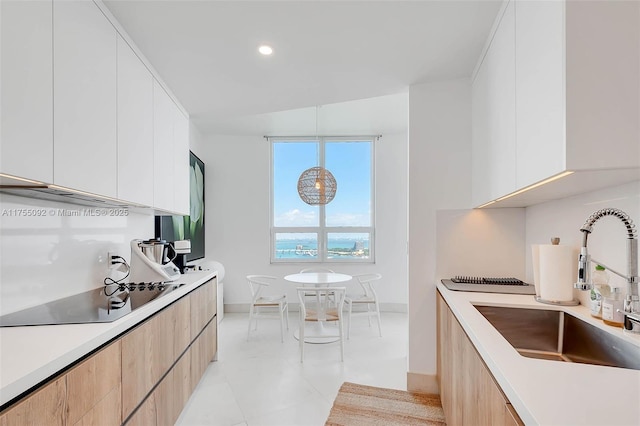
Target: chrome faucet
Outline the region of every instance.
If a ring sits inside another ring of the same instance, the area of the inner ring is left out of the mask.
[[[588,236],[592,231],[593,225],[601,218],[607,216],[614,216],[621,220],[626,227],[627,235],[628,274],[624,277],[627,281],[627,294],[624,303],[625,323],[625,329],[640,333],[640,328],[638,325],[637,320],[640,313],[640,279],[638,276],[638,246],[637,231],[629,215],[621,210],[614,208],[606,208],[594,212],[587,220],[580,230],[583,234],[583,241],[578,261],[578,280],[574,285],[575,288],[582,290],[589,290],[593,287],[590,276],[589,268],[591,259],[587,249],[587,242]]]

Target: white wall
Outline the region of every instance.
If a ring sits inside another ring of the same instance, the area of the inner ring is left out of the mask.
[[[556,236],[561,238],[561,243],[579,248],[582,243],[582,233],[580,229],[592,213],[603,208],[611,207],[620,209],[630,215],[637,228],[640,224],[640,181],[626,184],[532,206],[526,209],[526,246],[527,276],[528,282],[534,282],[531,264],[531,244],[548,244],[550,238]],[[621,221],[615,217],[607,216],[596,222],[588,239],[588,246],[591,256],[620,272],[627,274],[627,259],[626,246],[627,236],[625,227]],[[624,280],[610,273],[610,284],[626,288]],[[585,305],[588,301],[588,292],[574,291],[574,295]]]
[[[130,240],[137,238],[149,238],[154,236],[154,216],[129,212],[128,216],[116,217],[91,216],[91,207],[0,194],[0,305],[0,313],[3,314],[102,286],[103,280],[107,275],[106,258],[108,249],[130,260]],[[27,217],[17,213],[23,209],[45,213],[40,217]],[[72,214],[80,214],[80,216],[66,216],[59,213],[59,209]]]
[[[437,212],[437,231],[436,246],[437,253],[436,280],[453,277],[459,275],[493,277],[514,277],[525,281],[525,208],[506,208],[505,209],[441,210]]]
[[[190,122],[189,130],[190,146],[190,150],[197,156],[201,159],[201,154],[203,153],[205,144],[204,138],[202,134],[197,127],[194,126],[192,122]]]
[[[432,389],[431,385],[435,383],[436,363],[436,325],[435,302],[436,262],[436,212],[440,209],[464,209],[470,207],[471,131],[471,85],[468,79],[449,81],[411,86],[409,92],[409,219],[408,223],[409,245],[409,365],[408,388],[413,389]],[[431,384],[412,382],[412,377],[419,381],[427,376]]]
[[[217,260],[225,266],[225,309],[246,311],[251,296],[244,276],[250,274],[265,274],[281,277],[298,271],[310,264],[270,264],[269,181],[270,144],[261,135],[249,136],[208,135],[202,159],[206,165],[206,179],[205,183],[207,236],[206,244],[207,258]],[[407,134],[385,134],[376,144],[376,264],[323,264],[333,270],[352,274],[376,271],[384,276],[377,288],[383,309],[406,310],[407,296],[406,236]],[[270,290],[276,293],[285,292],[293,302],[296,297],[293,285],[281,279]]]

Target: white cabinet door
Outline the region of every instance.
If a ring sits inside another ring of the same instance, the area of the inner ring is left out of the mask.
[[[0,46],[1,68],[0,79],[1,101],[0,112],[1,116],[0,131],[0,172],[49,183],[53,181],[53,106],[52,31],[52,1],[4,1],[0,1]]]
[[[489,135],[488,126],[489,108],[488,79],[486,66],[481,66],[476,74],[472,87],[472,202],[473,206],[478,206],[491,200],[491,189],[489,177],[489,172],[491,165],[489,155]]]
[[[64,186],[111,197],[117,197],[116,110],[116,30],[92,1],[54,1],[53,7],[54,85],[54,183]]]
[[[487,72],[488,114],[488,133],[489,179],[491,190],[490,199],[498,198],[515,190],[516,162],[515,97],[515,26],[514,5],[511,1],[506,9],[492,41],[490,48],[485,59]]]
[[[190,215],[190,168],[189,145],[189,119],[174,105],[174,156],[173,158],[175,162],[174,167],[174,211],[181,214],[186,215]]]
[[[153,78],[151,74],[122,37],[118,36],[117,53],[117,152],[118,163],[117,186],[119,199],[148,206],[153,206],[154,183],[153,98]]]
[[[542,180],[561,172],[565,169],[565,108],[564,59],[565,55],[564,30],[565,13],[564,2],[530,1],[517,1],[515,5],[516,29],[516,80],[517,96],[516,100],[517,134],[517,187],[521,188]]]
[[[163,210],[170,211],[174,211],[174,158],[173,135],[173,125],[174,105],[172,100],[156,80],[154,78],[153,85],[154,107],[153,113],[154,145],[153,163],[154,177],[154,207]]]
[[[515,77],[515,25],[514,6],[512,1],[506,8],[488,49],[474,80],[472,90],[472,132],[473,142],[472,155],[473,195],[472,200],[475,206],[479,205],[507,194],[515,190],[516,186]]]
[[[170,213],[189,215],[189,123],[188,118],[184,115],[158,82],[154,79],[153,85],[154,99],[154,201],[154,207]]]

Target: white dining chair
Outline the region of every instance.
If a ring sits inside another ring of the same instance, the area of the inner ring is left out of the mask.
[[[263,291],[271,285],[277,278],[272,276],[264,275],[247,275],[247,280],[251,291],[252,299],[250,307],[247,340],[249,340],[252,325],[255,321],[255,330],[257,330],[257,324],[259,318],[280,319],[281,341],[284,342],[284,328],[289,329],[288,310],[288,306],[286,294],[276,295],[264,295]]]
[[[379,336],[382,337],[381,322],[378,297],[374,287],[374,282],[379,280],[383,277],[378,273],[363,274],[355,275],[352,277],[358,281],[362,292],[353,294],[347,294],[345,298],[345,303],[348,308],[348,318],[347,339],[350,339],[350,331],[353,317],[360,316],[368,316],[369,324],[371,328],[371,317],[376,317],[379,331]],[[359,311],[353,312],[353,305],[364,305],[367,311]]]
[[[313,267],[309,268],[305,268],[301,270],[300,269],[300,273],[334,273],[334,271],[330,269],[326,268],[316,267]],[[311,296],[315,297],[317,295],[314,293],[310,294],[306,294],[305,296],[307,297],[311,297]],[[303,286],[308,287],[312,287],[317,285],[311,284],[306,284]]]
[[[340,345],[340,353],[341,361],[344,361],[344,342],[343,309],[346,291],[346,287],[318,287],[314,288],[304,287],[298,287],[297,292],[300,305],[299,332],[300,362],[304,363],[305,341],[306,338],[320,337],[323,338],[338,338]],[[336,324],[338,327],[321,327],[322,335],[312,334],[313,327],[306,328],[307,323],[322,323],[323,325],[329,323]],[[304,297],[309,293],[313,294],[314,300]]]

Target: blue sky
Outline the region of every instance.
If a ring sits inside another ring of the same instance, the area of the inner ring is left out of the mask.
[[[334,200],[326,206],[327,226],[370,226],[370,183],[371,143],[363,143],[327,142],[325,154],[326,160],[325,166],[336,178],[338,188]],[[300,199],[297,192],[297,181],[301,173],[308,168],[318,165],[317,158],[317,144],[306,142],[274,143],[274,226],[318,226],[319,207],[309,206]]]

